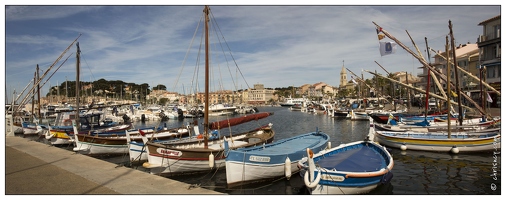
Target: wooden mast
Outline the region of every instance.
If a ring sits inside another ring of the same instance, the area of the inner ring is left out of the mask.
[[[409,88],[418,92],[427,92],[423,90],[409,85],[406,85],[405,83],[397,81],[397,80],[392,79],[388,77],[383,76],[374,72],[369,71],[367,70],[363,70],[371,74],[376,75],[377,75],[390,81],[398,84],[404,87],[405,87]],[[447,101],[447,98],[445,98],[439,95],[429,92],[428,94],[433,97],[446,101]],[[473,110],[473,108],[466,106],[462,106],[470,110]],[[454,105],[458,103],[455,102],[450,102]]]
[[[440,73],[427,63],[424,59],[417,55],[408,48],[398,40],[387,32],[374,22],[372,23],[375,24],[379,30],[385,34],[385,36],[393,40],[400,46],[417,59],[418,59],[421,64],[425,67],[429,69],[440,77],[443,78],[441,79],[447,82],[448,78],[445,74]],[[467,95],[463,94],[460,94],[465,98],[471,103],[476,106],[476,108],[480,113],[485,114],[487,113],[472,99]],[[446,98],[442,99],[446,101]]]
[[[452,24],[450,19],[449,22],[449,26],[450,32],[451,42],[453,57],[453,63],[455,75],[455,85],[457,93],[458,103],[459,117],[458,115],[459,125],[462,126],[463,120],[463,114],[461,98],[461,92],[460,87],[459,78],[456,59],[456,55],[455,40],[453,35]],[[451,79],[448,76],[448,84]]]
[[[451,115],[448,109],[447,115],[448,133],[448,137],[450,140],[451,136]],[[449,109],[450,105],[451,107],[450,100],[451,91],[449,82],[447,81],[447,102],[447,106]],[[449,57],[448,38],[448,36],[446,36],[446,44],[445,46],[446,56]],[[447,73],[449,76],[450,72],[450,63],[448,58],[447,60]]]
[[[209,126],[208,128],[209,120],[209,69],[209,35],[208,31],[209,27],[208,23],[209,19],[209,7],[207,6],[206,5],[203,11],[205,15],[205,68],[205,96],[204,117],[204,148],[208,150],[208,132]]]
[[[426,88],[425,105],[425,111],[424,113],[425,117],[425,121],[427,118],[428,110],[429,96],[430,86],[431,74],[433,74],[428,67],[427,70],[427,83]],[[429,63],[428,63],[430,66],[430,53],[428,50],[427,52],[429,60]],[[426,46],[428,48],[427,38],[425,36],[425,40]]]
[[[31,121],[34,122],[35,120],[34,116],[35,116],[34,106],[35,102],[35,90],[32,90],[32,95],[31,112]],[[37,80],[36,79],[37,72],[34,72],[34,83],[33,88],[35,88],[38,84]],[[37,67],[36,70],[38,69]]]
[[[76,56],[76,90],[76,114],[75,118],[76,122],[76,126],[78,131],[80,130],[80,120],[79,109],[80,103],[79,105],[80,97],[80,56],[80,51],[79,42],[77,42],[76,45],[77,49]]]
[[[44,78],[47,74],[52,68],[62,57],[71,47],[77,40],[81,35],[81,33],[64,51],[53,63],[46,71],[42,76],[42,78],[37,81],[38,82],[33,84],[39,84],[43,77]],[[28,95],[24,97],[20,104],[21,105],[25,104],[27,99],[30,96]],[[34,93],[35,87],[35,86],[31,88],[29,93]],[[18,110],[22,108],[20,107],[18,107],[15,112],[20,111]]]
[[[37,99],[38,113],[37,117],[38,119],[37,123],[41,123],[41,109],[40,92],[40,81],[38,85],[37,83]],[[39,78],[39,66],[37,63],[36,72],[36,77],[38,81]]]

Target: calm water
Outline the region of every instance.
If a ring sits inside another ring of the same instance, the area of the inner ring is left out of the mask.
[[[476,194],[501,194],[500,153],[495,159],[493,152],[474,154],[465,154],[453,155],[446,153],[436,153],[413,151],[403,151],[396,149],[389,149],[394,158],[393,178],[389,184],[382,185],[374,190],[369,194],[419,195],[424,194],[434,194],[438,195],[451,194],[471,195]],[[325,115],[316,115],[295,111],[291,111],[285,107],[259,107],[260,112],[273,112],[274,115],[264,119],[233,127],[233,133],[241,132],[273,122],[273,128],[276,133],[275,140],[315,131],[318,129],[328,134],[333,147],[340,144],[363,140],[368,133],[369,127],[369,121],[352,121],[344,119],[335,119]],[[301,177],[294,175],[289,180],[283,178],[232,188],[226,188],[226,171],[222,169],[197,174],[180,176],[170,176],[169,178],[197,186],[210,189],[229,194],[308,194]],[[140,166],[130,166],[127,155],[112,157],[99,157],[104,160],[148,172]],[[169,127],[176,127],[191,121],[190,119],[171,120],[160,123]],[[144,123],[138,122],[133,125],[137,128],[158,125],[159,122],[148,122]],[[225,117],[210,117],[210,122],[227,118]],[[220,134],[228,134],[231,130],[223,129]]]

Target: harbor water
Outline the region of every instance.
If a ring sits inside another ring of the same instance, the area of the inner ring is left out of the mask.
[[[414,151],[388,148],[394,159],[393,177],[388,184],[382,185],[369,193],[371,195],[381,195],[385,194],[396,195],[475,195],[479,194],[492,195],[501,195],[501,158],[500,151],[468,154],[457,154]],[[275,140],[286,138],[319,130],[328,134],[333,147],[346,143],[362,140],[367,136],[369,129],[369,121],[353,121],[346,119],[338,119],[325,115],[308,113],[290,110],[286,107],[258,107],[260,112],[271,112],[275,115],[259,120],[220,130],[221,135],[233,134],[250,130],[269,123],[273,123],[273,128],[276,133]],[[266,180],[261,182],[240,186],[233,188],[227,188],[225,168],[218,170],[211,170],[201,173],[187,175],[167,176],[168,178],[191,184],[194,187],[201,187],[229,194],[251,195],[258,194],[262,195],[267,194],[288,195],[309,194],[301,177],[297,173],[289,179],[283,177],[273,180]],[[150,122],[134,122],[135,128],[158,126],[177,127],[185,125],[195,119],[186,118],[179,120],[156,121]],[[128,154],[119,156],[101,156],[96,158],[150,173],[140,165],[129,162]],[[226,119],[226,116],[209,117],[209,122]],[[72,147],[60,147],[67,148],[72,152]],[[201,124],[204,119],[198,119]]]

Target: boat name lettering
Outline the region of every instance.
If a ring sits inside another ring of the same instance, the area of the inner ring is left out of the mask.
[[[343,176],[334,175],[326,174],[322,174],[322,178],[320,179],[325,180],[329,180],[341,182],[345,180],[345,177]]]
[[[181,156],[182,154],[182,152],[178,151],[174,151],[166,149],[160,148],[159,149],[158,147],[157,152],[164,155],[175,156]]]
[[[250,156],[249,159],[250,161],[263,162],[270,162],[270,157],[254,156]]]

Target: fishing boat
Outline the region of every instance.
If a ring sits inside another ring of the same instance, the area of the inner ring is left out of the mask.
[[[127,133],[122,135],[114,134],[97,134],[93,135],[85,134],[79,134],[76,129],[74,126],[74,138],[75,146],[72,150],[81,154],[90,155],[104,155],[125,154],[129,153],[128,144],[129,140],[130,141],[142,142],[141,134],[143,134],[147,137],[153,138],[156,140],[165,140],[174,139],[180,137],[188,137],[189,131],[185,128],[181,128],[163,129],[160,131],[155,131],[152,129],[139,130],[135,130],[125,131]],[[130,134],[127,138],[126,134]]]
[[[80,114],[79,117],[81,123],[79,125],[80,128],[78,132],[80,134],[94,135],[99,134],[115,134],[124,135],[124,131],[132,128],[132,124],[119,124],[117,123],[105,124],[100,121],[102,114],[101,112],[96,113]],[[44,132],[45,139],[53,145],[59,145],[72,144],[74,141],[73,137],[74,133],[72,124],[67,124],[72,121],[76,118],[75,114],[71,113],[66,113],[62,119],[64,123],[61,125],[51,126],[47,126],[47,131]]]
[[[213,127],[209,124],[210,108],[210,96],[209,91],[210,79],[209,74],[210,68],[209,55],[210,57],[209,46],[209,21],[213,20],[212,25],[217,23],[212,17],[209,6],[205,6],[203,13],[204,36],[205,46],[205,78],[204,115],[203,132],[198,134],[198,140],[194,142],[176,143],[168,143],[166,144],[148,141],[147,137],[142,137],[145,144],[148,158],[148,162],[143,163],[143,167],[150,170],[151,174],[178,174],[200,172],[206,172],[213,169],[223,168],[225,161],[225,142],[232,149],[268,144],[273,141],[275,133],[272,128],[272,123],[267,126],[254,129],[238,135],[229,134],[228,137],[218,140],[214,140],[210,138],[219,138],[226,135],[214,130],[212,135],[210,130]],[[219,127],[227,127],[226,125]]]
[[[352,110],[350,112],[350,118],[353,122],[354,121],[369,120],[369,115],[365,112],[359,112]]]
[[[438,132],[414,131],[395,132],[389,131],[376,131],[374,137],[376,141],[383,145],[404,150],[416,150],[442,152],[450,152],[456,154],[460,152],[471,152],[494,151],[500,149],[500,129],[494,130],[487,129],[486,131],[478,130],[461,130],[462,128],[451,124],[451,120],[447,120],[447,127],[445,131]],[[467,97],[460,90],[458,78],[460,76],[455,76],[455,85],[459,111],[459,126],[463,125],[464,107],[461,103],[461,96]],[[450,98],[452,96],[451,85],[451,79],[445,75],[440,75],[441,78],[448,83],[447,86],[446,96],[447,110],[451,109],[451,104],[454,103]],[[413,54],[427,68],[434,72],[433,68],[422,59]],[[395,39],[383,29],[376,25],[388,38]],[[451,74],[450,61],[448,57],[448,65],[446,75]],[[445,52],[449,55],[448,37]],[[452,26],[450,21],[450,36],[453,38]],[[447,111],[447,119],[451,119],[451,113]],[[485,112],[477,106],[476,107],[483,115]],[[457,65],[453,63],[454,68],[457,69]],[[469,101],[477,105],[473,100]],[[453,51],[452,55],[455,55],[455,51]],[[455,62],[455,56],[452,61]],[[399,44],[401,42],[395,41]],[[429,94],[427,89],[427,94]]]
[[[304,157],[306,148],[308,148],[315,152],[317,152],[330,147],[329,136],[321,131],[317,130],[316,131],[276,141],[272,143],[260,146],[228,150],[226,145],[225,150],[226,159],[225,159],[227,183],[228,187],[233,187],[257,181],[267,180],[285,176],[289,179],[293,173],[298,172],[297,162]]]
[[[218,140],[223,140],[225,136],[220,136],[218,130],[222,128],[226,128],[254,120],[258,120],[269,116],[274,113],[262,112],[260,113],[241,116],[235,118],[218,121],[210,123],[210,128],[214,129],[211,133],[211,137],[208,138],[208,142],[212,142]],[[194,135],[192,135],[185,137],[180,137],[168,139],[148,138],[152,142],[164,145],[174,145],[202,143],[203,139],[203,135],[199,132],[198,122],[195,120],[194,122],[190,123],[185,128],[190,132],[193,130]],[[128,144],[130,160],[132,162],[141,162],[147,161],[146,143],[142,141],[132,140],[129,139],[129,136],[132,132],[127,131],[126,133]],[[246,132],[241,134],[234,134],[234,136],[239,136],[247,134]]]
[[[311,194],[364,194],[371,191],[380,185],[388,183],[393,177],[392,171],[394,164],[393,158],[386,148],[372,141],[374,127],[371,127],[368,137],[363,141],[358,141],[340,145],[330,149],[323,150],[316,154],[309,148],[306,149],[307,156],[301,159],[298,163],[298,168],[301,169],[300,173],[304,180],[306,187],[310,190]]]
[[[500,149],[500,129],[489,132],[474,132],[466,131],[452,132],[449,136],[447,132],[419,132],[409,131],[403,132],[381,131],[376,131],[375,140],[383,145],[404,150],[419,150],[423,151],[446,152],[456,153],[463,152],[473,152],[492,151]]]

